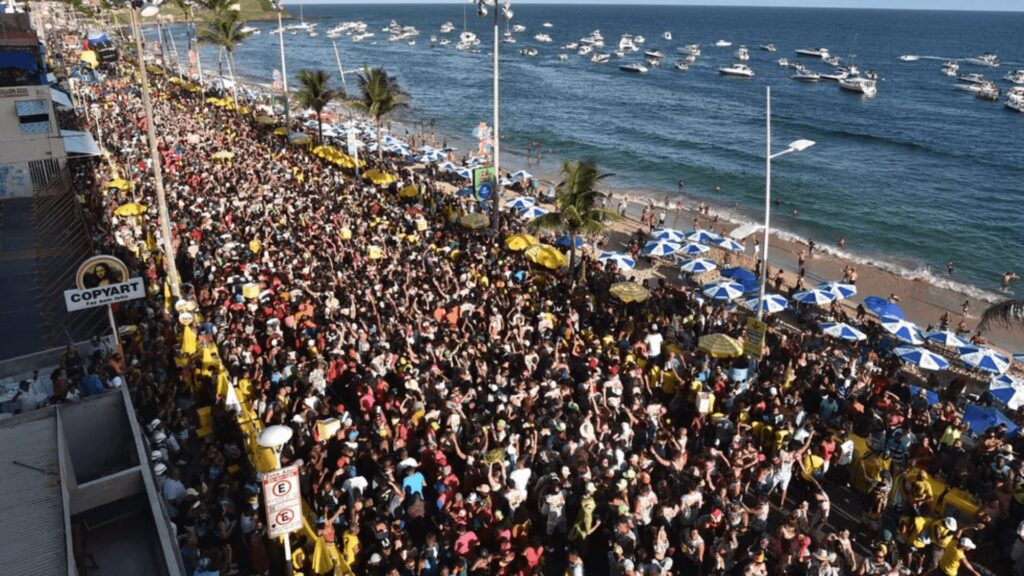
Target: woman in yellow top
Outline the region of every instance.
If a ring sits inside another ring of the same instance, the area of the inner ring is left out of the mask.
[[[967,572],[973,576],[980,576],[979,572],[975,570],[966,557],[966,552],[970,550],[974,550],[976,546],[973,541],[966,537],[957,540],[951,541],[944,551],[939,561],[939,565],[936,570],[932,571],[932,574],[940,574],[948,576],[957,576],[960,572],[961,567],[966,568]]]

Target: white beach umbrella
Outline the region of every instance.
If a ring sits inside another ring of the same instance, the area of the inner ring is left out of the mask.
[[[662,240],[648,241],[643,248],[643,252],[648,255],[658,257],[671,255],[678,251],[681,247],[679,244]]]
[[[971,368],[990,373],[1002,374],[1008,370],[1010,362],[1009,358],[1001,354],[990,348],[975,346],[966,346],[958,349],[959,358],[962,363]]]
[[[915,345],[919,345],[925,343],[920,331],[916,325],[908,321],[899,318],[891,317],[886,317],[882,319],[882,327],[890,334],[901,340]]]
[[[1024,379],[1017,377],[1004,374],[993,378],[990,383],[989,391],[993,398],[1005,405],[1012,410],[1016,410],[1022,405],[1024,405]]]
[[[704,254],[710,251],[710,248],[702,244],[694,242],[689,242],[689,243],[682,245],[679,250],[680,253],[689,256],[695,256]]]
[[[676,229],[670,228],[657,228],[651,232],[651,238],[657,240],[663,240],[676,243],[682,243],[687,238],[685,233]]]
[[[838,281],[821,282],[817,287],[818,289],[833,293],[837,299],[841,300],[849,298],[857,294],[857,290],[855,285]]]
[[[519,218],[527,220],[532,220],[538,217],[548,213],[548,210],[538,206],[532,206],[519,211]]]
[[[742,297],[744,293],[744,289],[743,285],[735,282],[725,281],[720,281],[707,284],[703,287],[703,294],[707,297],[715,300],[724,301],[730,301]]]
[[[684,272],[691,274],[698,274],[714,270],[718,267],[715,262],[711,260],[703,258],[697,258],[689,260],[683,260],[680,264],[680,269]]]
[[[929,341],[935,342],[947,347],[956,348],[970,346],[970,342],[951,331],[945,330],[926,333],[924,334],[924,338]]]
[[[905,363],[911,364],[926,370],[943,370],[948,368],[949,364],[944,358],[926,349],[913,346],[901,346],[894,349],[893,353],[901,359]]]
[[[723,238],[718,234],[713,232],[700,229],[697,229],[687,235],[687,239],[694,242],[705,244],[714,242]]]
[[[520,196],[506,201],[504,205],[506,208],[523,209],[528,208],[535,205],[537,199],[527,196]]]
[[[774,314],[786,310],[789,306],[787,299],[783,295],[766,293],[761,305],[763,312],[767,314]],[[757,311],[758,303],[760,299],[758,296],[744,301],[742,305],[746,308],[752,310]]]
[[[711,243],[718,247],[731,252],[743,252],[745,249],[743,245],[730,238],[722,237],[717,240],[712,240]]]
[[[834,338],[850,341],[863,341],[868,337],[863,332],[845,323],[826,322],[819,325],[823,333]]]
[[[533,178],[532,174],[524,170],[519,170],[512,174],[511,177],[514,180],[524,180]]]
[[[837,298],[833,293],[817,289],[811,289],[798,292],[792,295],[792,299],[797,302],[803,304],[808,304],[820,306],[824,306],[829,304]]]
[[[620,252],[604,251],[599,255],[598,260],[600,262],[614,262],[620,270],[625,271],[631,270],[635,267],[636,263],[634,259],[628,255]]]

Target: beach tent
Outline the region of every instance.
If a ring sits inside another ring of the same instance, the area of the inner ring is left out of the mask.
[[[889,302],[888,299],[880,296],[869,296],[864,299],[863,304],[866,309],[871,312],[880,317],[893,317],[902,319],[905,318],[905,314],[897,304]]]

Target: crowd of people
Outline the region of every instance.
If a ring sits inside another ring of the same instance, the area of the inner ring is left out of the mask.
[[[89,365],[71,355],[66,372],[99,372],[128,386],[154,449],[154,465],[189,576],[283,573],[278,547],[267,538],[259,482],[232,410],[235,399],[250,407],[264,425],[287,425],[295,432],[280,454],[283,466],[297,464],[316,530],[357,574],[433,575],[882,574],[978,574],[978,549],[990,551],[981,563],[1002,574],[1024,574],[1024,477],[1019,440],[996,427],[973,439],[960,419],[967,380],[920,379],[884,352],[894,343],[878,328],[856,346],[826,338],[794,320],[772,319],[760,362],[714,358],[698,350],[699,338],[712,332],[742,336],[743,314],[700,298],[692,289],[661,279],[646,280],[651,298],[626,305],[609,296],[609,286],[631,275],[585,256],[577,275],[537,267],[502,242],[522,224],[507,217],[498,231],[463,229],[455,220],[460,204],[442,174],[388,155],[378,168],[399,178],[389,187],[376,187],[288,142],[248,115],[207,104],[204,95],[156,77],[153,102],[182,297],[196,304],[198,350],[217,351],[233,387],[217,386],[218,376],[179,355],[180,330],[167,292],[154,207],[145,218],[114,216],[114,208],[137,197],[154,205],[142,102],[133,68],[113,66],[103,82],[83,87],[82,96],[102,109],[92,120],[110,157],[79,164],[75,181],[92,216],[98,249],[121,257],[148,283],[149,300],[119,306],[119,323],[134,327],[124,337],[122,357]],[[980,510],[961,514],[941,504],[928,475],[981,496]],[[311,574],[311,542],[294,538],[296,572]],[[212,430],[202,432],[198,409],[212,405]],[[115,174],[134,183],[130,190],[103,187]],[[410,183],[420,190],[412,200],[397,193]],[[235,153],[230,162],[212,158],[221,149]],[[927,399],[929,389],[941,390],[938,403]]]

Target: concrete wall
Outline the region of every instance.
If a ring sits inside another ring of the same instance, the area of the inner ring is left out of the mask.
[[[32,196],[33,189],[28,162],[40,160],[56,160],[63,163],[67,156],[59,130],[51,99],[49,85],[42,86],[10,87],[0,88],[0,173],[0,199]],[[34,134],[22,134],[15,103],[23,100],[45,100],[48,104],[50,120],[50,129],[48,133]]]
[[[97,396],[86,398],[75,403],[62,405],[61,412],[68,450],[77,483],[81,485],[101,477],[112,475],[137,466],[139,462],[132,429],[128,420],[120,390],[113,390]]]

